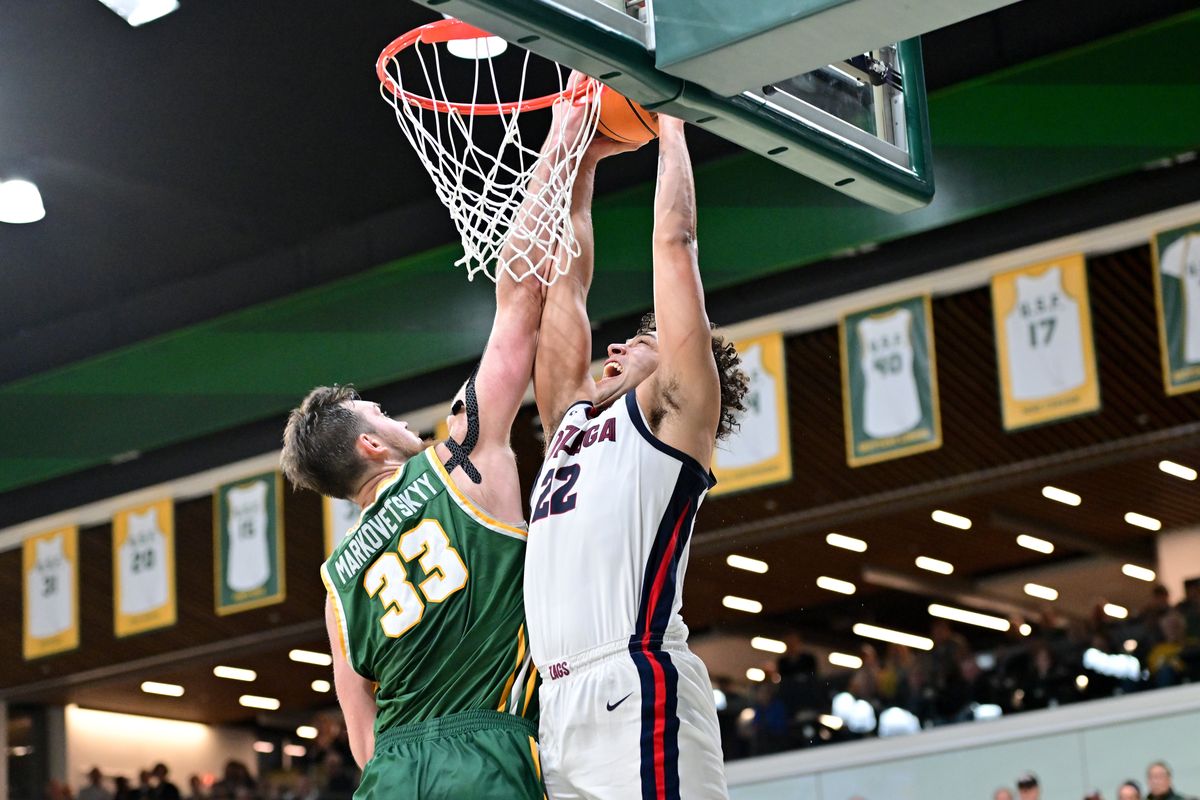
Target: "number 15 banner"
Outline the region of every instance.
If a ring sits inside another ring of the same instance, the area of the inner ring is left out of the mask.
[[[1084,255],[1076,254],[993,276],[991,288],[1004,429],[1014,430],[1095,411],[1101,407]]]

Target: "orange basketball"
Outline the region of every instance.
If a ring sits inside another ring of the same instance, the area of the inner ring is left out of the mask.
[[[604,85],[600,97],[601,108],[597,130],[607,137],[619,142],[638,143],[646,142],[658,136],[659,130],[657,114],[648,111],[641,106],[608,87]]]

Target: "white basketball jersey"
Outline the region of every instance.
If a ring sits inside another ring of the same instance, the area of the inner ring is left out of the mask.
[[[632,390],[598,415],[590,403],[576,403],[567,412],[550,443],[533,491],[524,583],[527,620],[533,661],[543,669],[560,658],[621,639],[651,647],[666,638],[685,640],[688,631],[680,615],[682,587],[695,513],[715,480],[696,460],[658,440],[650,431]]]
[[[1163,273],[1181,280],[1183,288],[1184,308],[1184,360],[1189,363],[1200,362],[1200,234],[1188,234],[1175,241],[1163,251],[1160,257],[1160,267]]]
[[[168,587],[166,539],[159,526],[157,508],[152,508],[141,514],[129,514],[126,539],[119,549],[120,591],[120,613],[127,615],[139,614],[162,607],[168,600]]]
[[[73,564],[67,560],[63,552],[63,540],[61,535],[50,539],[36,541],[36,559],[26,580],[27,591],[26,600],[28,605],[29,633],[32,638],[45,638],[57,635],[69,629],[72,624],[72,596],[74,573]]]
[[[861,354],[860,362],[864,383],[862,429],[871,438],[883,438],[899,435],[915,428],[923,418],[913,367],[913,350],[911,338],[912,313],[907,309],[901,308],[890,314],[880,317],[866,317],[858,322],[857,331]]]
[[[1055,266],[1038,276],[1017,275],[1016,280],[1016,303],[1005,321],[1005,327],[1012,392],[1015,400],[1034,400],[1053,396],[1082,386],[1086,380],[1083,345],[1080,333],[1080,317],[1078,303],[1063,290],[1061,269]]]
[[[268,519],[267,501],[268,487],[263,481],[248,486],[231,489],[226,495],[228,513],[226,528],[229,543],[226,579],[228,587],[236,592],[243,592],[263,586],[270,577],[269,553],[267,537]]]
[[[719,444],[714,454],[715,465],[720,469],[735,469],[758,464],[774,457],[779,454],[779,416],[777,406],[777,383],[775,378],[764,369],[762,362],[762,346],[755,344],[742,355],[741,367],[749,378],[749,390],[745,399],[746,411],[742,417],[737,432],[724,443]]]

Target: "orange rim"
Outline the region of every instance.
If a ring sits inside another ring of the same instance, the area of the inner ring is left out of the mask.
[[[547,108],[562,97],[573,101],[586,93],[589,79],[578,82],[562,91],[539,97],[503,103],[480,104],[464,103],[437,100],[407,91],[399,87],[387,72],[387,64],[401,52],[417,43],[434,44],[487,37],[493,34],[456,19],[448,18],[418,27],[392,41],[381,53],[377,61],[376,70],[382,88],[389,92],[399,100],[417,105],[428,110],[444,113],[453,111],[466,115],[496,115]]]

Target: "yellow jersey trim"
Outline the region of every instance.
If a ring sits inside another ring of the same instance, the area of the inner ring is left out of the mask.
[[[504,712],[505,708],[509,701],[511,691],[525,659],[525,639],[524,626],[521,626],[518,631],[518,646],[516,659],[514,669],[510,675],[505,685],[496,711]]]
[[[494,531],[517,537],[523,540],[527,539],[528,533],[520,528],[495,520],[471,501],[456,485],[437,456],[434,446],[425,450],[426,456],[441,480],[450,491],[452,496],[463,510],[476,521]]]
[[[320,571],[321,577],[334,607],[336,624],[343,655],[348,665],[354,668],[350,658],[350,652],[348,640],[347,626],[344,609],[339,595],[334,587],[331,579],[327,571],[327,564],[322,564]]]

